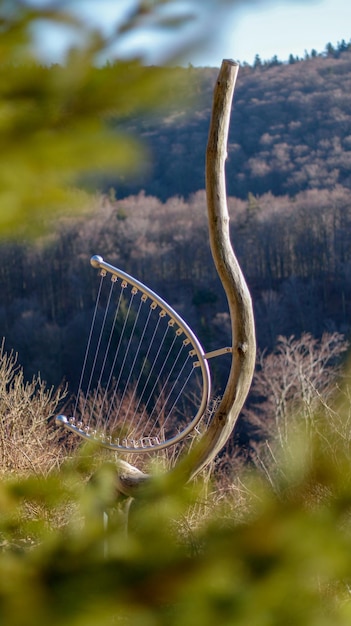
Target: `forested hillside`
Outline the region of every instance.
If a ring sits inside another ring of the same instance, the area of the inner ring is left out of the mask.
[[[216,68],[173,69],[181,83],[182,108],[176,101],[173,108],[152,119],[129,119],[125,124],[149,144],[150,164],[148,176],[128,185],[117,180],[94,180],[107,191],[97,193],[94,211],[81,217],[61,218],[48,235],[32,242],[8,241],[0,245],[0,282],[1,286],[0,333],[6,340],[6,348],[16,350],[27,377],[40,373],[51,385],[68,379],[72,390],[77,384],[97,286],[96,275],[88,261],[93,254],[99,254],[146,283],[174,306],[197,333],[207,351],[230,343],[230,325],[224,293],[215,272],[209,249],[204,184],[204,156]],[[319,338],[326,331],[349,334],[351,314],[351,179],[350,175],[351,135],[351,52],[347,49],[286,64],[273,63],[244,66],[239,73],[231,125],[227,177],[233,243],[253,295],[259,348],[273,349],[279,335],[299,336],[306,331]],[[224,358],[213,363],[216,388],[220,392],[227,366]]]
[[[316,55],[304,60],[293,59],[288,65],[277,62],[244,66],[240,69],[235,92],[228,153],[227,182],[229,195],[245,199],[249,193],[260,194],[270,191],[275,195],[294,195],[302,190],[332,188],[337,184],[351,188],[351,50],[330,50],[323,55]],[[184,70],[184,81],[188,80],[188,95],[196,97],[195,104],[180,106],[178,100],[174,111],[167,111],[163,118],[134,120],[128,123],[136,135],[144,139],[151,151],[143,175],[127,184],[121,180],[110,178],[102,183],[105,189],[114,186],[118,197],[138,192],[140,188],[164,200],[175,195],[185,196],[204,188],[204,159],[212,97],[212,91],[217,72],[215,68],[190,68]]]

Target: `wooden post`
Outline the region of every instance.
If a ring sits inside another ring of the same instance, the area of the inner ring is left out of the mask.
[[[207,430],[197,445],[194,446],[188,457],[183,458],[175,472],[183,471],[188,479],[193,477],[215,458],[230,436],[247,396],[252,380],[256,358],[256,346],[254,316],[250,293],[236,257],[230,240],[228,207],[226,198],[225,165],[227,154],[227,143],[233,94],[239,67],[233,60],[223,60],[214,91],[212,113],[206,155],[206,186],[209,232],[212,255],[218,274],[226,293],[230,313],[232,338],[232,363],[224,394]]]
[[[232,363],[224,394],[207,430],[198,442],[177,463],[170,473],[175,480],[185,482],[191,479],[215,458],[230,436],[247,396],[252,380],[256,357],[255,329],[252,303],[250,294],[230,241],[229,218],[226,195],[225,170],[225,162],[227,155],[227,143],[233,94],[239,66],[233,60],[223,60],[214,91],[212,113],[206,155],[206,185],[209,231],[212,255],[220,279],[226,293],[231,319],[232,341]],[[119,475],[119,490],[126,495],[132,495],[145,484],[145,476],[132,468],[130,478],[127,471]]]

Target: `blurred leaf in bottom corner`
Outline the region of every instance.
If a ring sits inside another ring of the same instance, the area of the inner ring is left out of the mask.
[[[310,494],[313,480],[312,468],[291,481],[277,494],[261,481],[256,480],[246,483],[253,494],[254,505],[240,523],[218,509],[199,520],[193,529],[180,527],[190,507],[200,500],[200,487],[186,489],[167,483],[167,477],[157,478],[130,512],[131,524],[127,535],[123,518],[124,500],[118,505],[114,500],[114,465],[104,462],[93,481],[83,481],[83,474],[90,471],[79,459],[56,477],[20,481],[0,490],[2,520],[0,531],[3,537],[10,537],[6,522],[22,502],[40,505],[37,523],[43,525],[40,540],[23,546],[3,543],[0,555],[0,622],[9,626],[31,626],[40,623],[55,626],[107,625],[119,623],[135,626],[161,625],[204,626],[222,625],[257,626],[348,626],[351,608],[348,587],[351,577],[351,538],[348,509],[345,504],[345,494],[306,500],[307,485]],[[70,501],[74,506],[58,524],[53,515],[64,503],[67,507]],[[23,520],[22,533],[34,529]],[[104,523],[103,510],[108,510],[108,525]]]

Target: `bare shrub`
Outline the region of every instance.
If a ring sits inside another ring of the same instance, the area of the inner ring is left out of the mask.
[[[22,367],[17,364],[17,356],[14,352],[7,353],[4,348],[4,340],[0,347],[0,473],[3,475],[11,473],[21,474],[32,473],[42,475],[46,475],[54,468],[59,466],[64,457],[65,451],[59,440],[59,434],[50,420],[57,411],[57,407],[66,395],[66,391],[63,387],[56,390],[52,387],[48,388],[38,375],[29,382],[25,381]]]
[[[245,419],[256,431],[258,443],[252,443],[251,459],[267,476],[273,482],[274,468],[278,468],[280,452],[283,451],[285,455],[296,453],[295,442],[298,434],[300,443],[302,433],[305,446],[309,446],[325,419],[339,421],[338,413],[332,409],[334,397],[338,391],[339,378],[341,371],[341,358],[349,346],[341,333],[324,333],[320,340],[307,333],[302,334],[300,338],[280,336],[275,350],[268,354],[264,351],[258,354],[258,366],[253,380],[252,393],[255,401],[243,411]]]

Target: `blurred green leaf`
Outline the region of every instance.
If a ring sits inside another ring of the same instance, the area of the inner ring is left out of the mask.
[[[154,109],[176,94],[177,69],[146,67],[138,60],[129,60],[98,66],[97,59],[108,42],[96,29],[90,28],[67,11],[45,6],[35,10],[24,2],[14,1],[10,12],[6,1],[0,2],[0,147],[2,157],[0,163],[0,232],[5,235],[40,232],[48,215],[91,208],[85,193],[77,193],[77,187],[89,190],[89,177],[112,172],[123,175],[134,172],[147,157],[138,140],[124,131],[124,120],[134,114]],[[81,44],[69,51],[62,65],[44,66],[35,56],[34,26],[44,18],[49,23],[68,23],[80,28]]]

